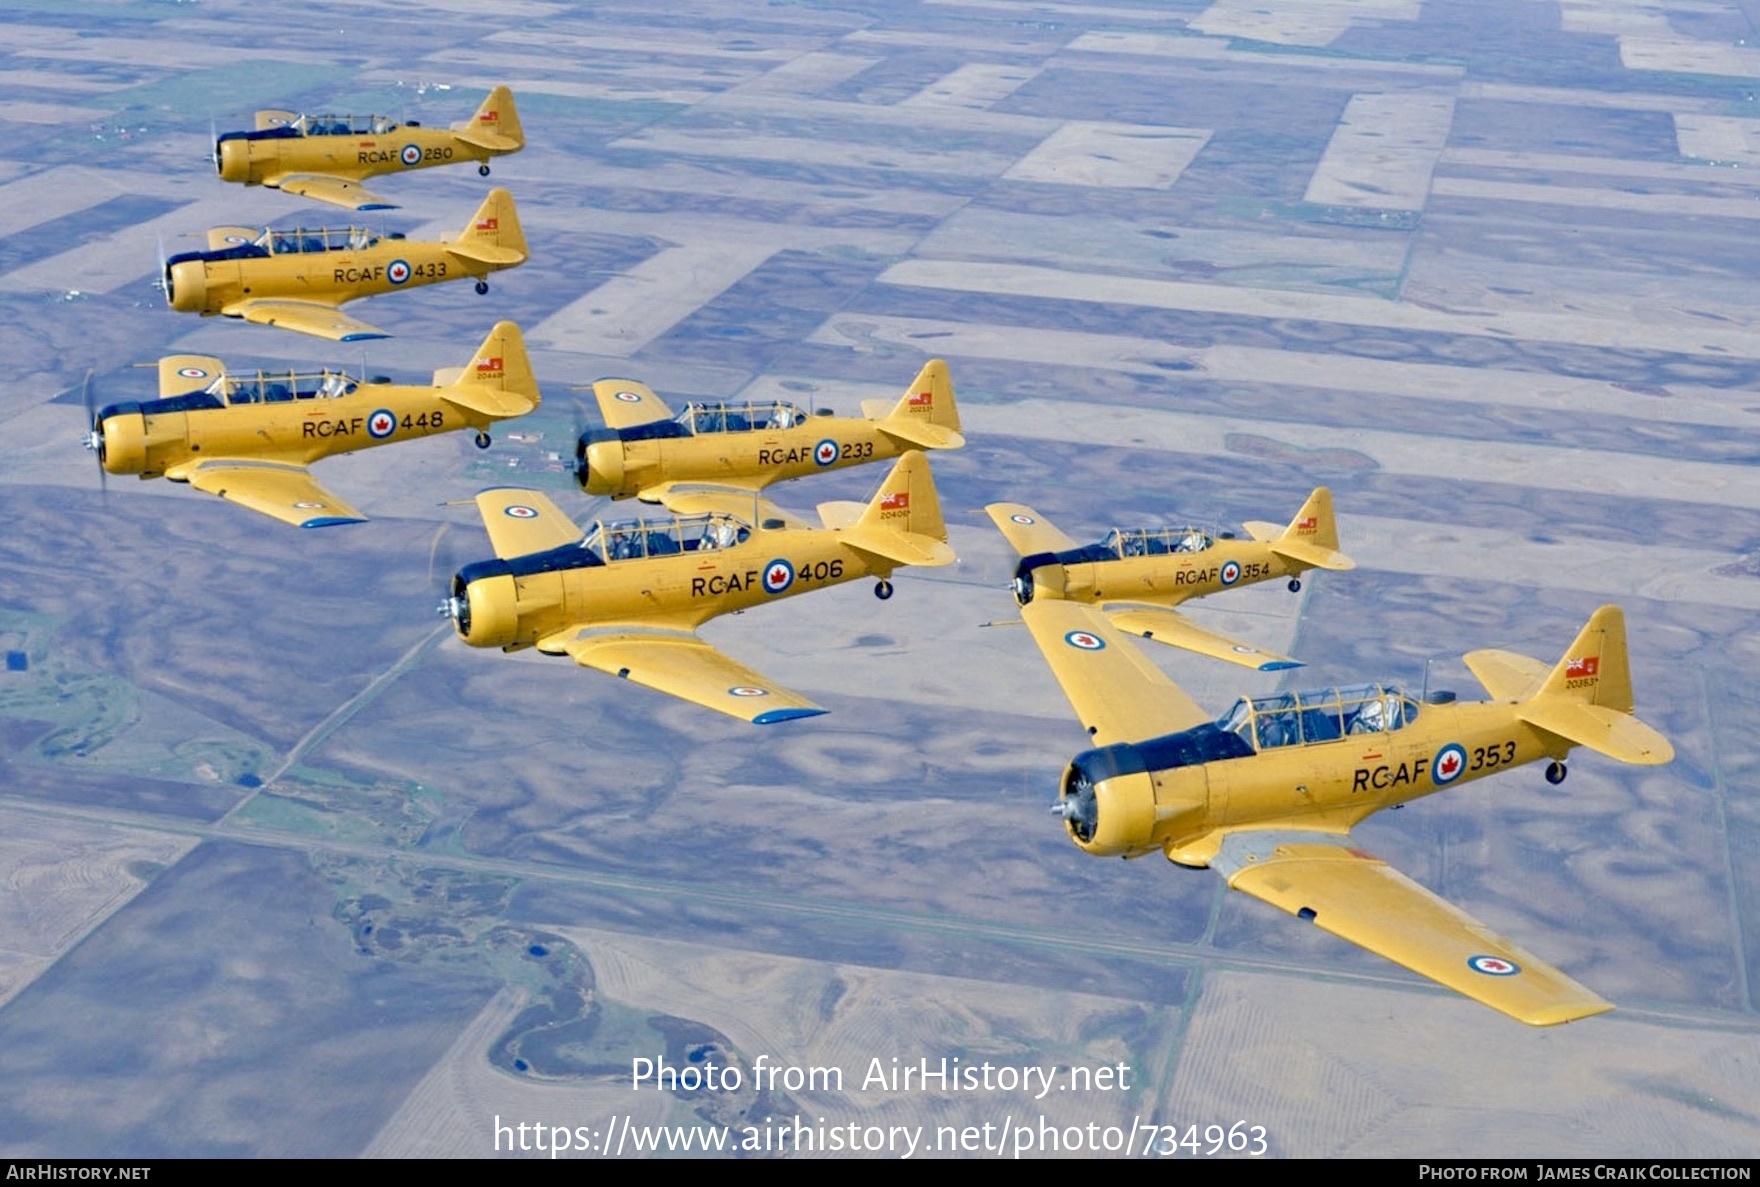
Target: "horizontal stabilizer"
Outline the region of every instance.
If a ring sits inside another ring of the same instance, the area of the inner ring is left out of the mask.
[[[1271,552],[1286,559],[1305,566],[1333,571],[1347,571],[1357,567],[1352,559],[1338,551],[1298,540],[1281,538],[1271,541]]]
[[[956,449],[962,447],[966,441],[959,431],[926,422],[904,421],[894,418],[879,422],[876,427],[882,432],[910,446],[926,449]]]
[[[839,542],[894,562],[899,565],[936,567],[954,563],[959,558],[950,544],[931,536],[872,525],[858,525],[842,531]]]
[[[1146,606],[1106,606],[1105,612],[1114,625],[1123,631],[1175,647],[1260,671],[1284,670],[1303,666],[1300,661],[1269,652],[1204,629],[1177,612],[1166,608]]]
[[[1517,653],[1492,649],[1472,651],[1463,656],[1463,662],[1495,700],[1512,701],[1524,700],[1536,694],[1544,683],[1550,669],[1540,661]]]
[[[817,505],[816,510],[823,528],[830,530],[841,530],[851,527],[857,523],[866,509],[866,505],[855,501],[828,501]]]
[[[1519,720],[1620,761],[1640,765],[1662,765],[1672,760],[1674,753],[1671,743],[1657,731],[1629,713],[1577,700],[1545,697],[1519,706],[1515,712]]]
[[[445,244],[449,254],[474,262],[497,268],[511,267],[523,263],[527,257],[524,251],[501,245],[468,241],[459,241]]]
[[[523,147],[522,142],[501,134],[477,130],[472,127],[453,133],[461,142],[496,153],[511,153]]]
[[[642,501],[658,503],[678,515],[717,513],[729,515],[767,530],[775,528],[810,529],[812,524],[752,491],[717,484],[672,482],[662,484],[641,493]]]

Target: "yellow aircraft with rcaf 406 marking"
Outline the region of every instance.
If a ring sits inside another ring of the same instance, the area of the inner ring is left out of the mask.
[[[960,448],[964,442],[947,365],[932,359],[897,402],[865,401],[865,418],[834,417],[827,411],[814,416],[786,401],[693,402],[677,415],[645,384],[629,379],[601,379],[592,386],[608,428],[583,432],[576,446],[576,479],[585,493],[671,505],[669,495],[708,488],[756,492],[776,482],[874,461],[889,460],[911,450]]]
[[[257,112],[254,130],[215,135],[213,162],[223,181],[262,186],[356,210],[395,208],[393,204],[365,189],[361,182],[369,177],[470,161],[479,161],[479,174],[489,175],[489,159],[523,149],[524,137],[511,92],[504,86],[495,87],[469,120],[448,129],[428,129],[417,123],[399,123],[387,117],[299,113],[275,110]]]
[[[86,408],[91,429],[85,443],[97,456],[102,473],[164,476],[304,528],[359,522],[366,517],[319,486],[306,467],[320,458],[457,430],[475,429],[477,446],[487,448],[492,423],[531,412],[541,401],[518,327],[509,321],[496,324],[465,368],[436,371],[432,387],[359,382],[344,373],[228,372],[219,359],[193,355],[168,356],[159,361],[160,399],[110,404],[97,411]]]
[[[1159,851],[1178,865],[1215,868],[1230,885],[1530,1025],[1552,1025],[1604,1012],[1612,1005],[1349,842],[1348,831],[1373,812],[1527,763],[1549,758],[1547,781],[1562,783],[1569,750],[1580,745],[1629,764],[1663,764],[1674,756],[1668,740],[1635,717],[1624,618],[1618,607],[1600,607],[1554,666],[1504,650],[1471,651],[1463,660],[1493,699],[1459,704],[1447,693],[1418,700],[1389,685],[1366,684],[1245,698],[1214,720],[1145,658],[1100,610],[1076,602],[1038,599],[1023,608],[1022,616],[1096,748],[1076,755],[1064,775],[1055,811],[1078,846],[1093,855],[1133,857]]]
[[[694,633],[708,619],[864,577],[877,577],[876,596],[889,599],[893,570],[910,565],[944,565],[954,562],[926,456],[914,450],[899,459],[869,503],[822,503],[818,509],[823,527],[813,528],[758,497],[725,491],[676,496],[678,514],[667,519],[597,522],[586,534],[542,494],[507,488],[484,491],[475,499],[498,559],[467,565],[456,574],[440,611],[453,619],[459,637],[472,646],[568,655],[578,663],[759,725],[825,713],[821,707],[729,658]]]
[[[1021,557],[1011,586],[1022,607],[1042,598],[1100,605],[1114,626],[1136,635],[1262,671],[1299,667],[1301,663],[1205,630],[1171,608],[1188,600],[1283,577],[1293,593],[1301,589],[1300,574],[1314,568],[1338,571],[1354,569],[1354,562],[1340,551],[1330,490],[1317,487],[1287,526],[1251,521],[1244,526],[1253,539],[1244,540],[1194,527],[1114,529],[1100,543],[1080,546],[1027,505],[1008,503],[991,504],[985,509]]]
[[[487,274],[523,264],[529,255],[512,196],[504,189],[494,189],[456,239],[434,242],[409,240],[399,235],[378,235],[359,227],[332,229],[221,227],[208,231],[209,250],[175,254],[162,263],[162,283],[168,304],[176,311],[231,317],[342,341],[389,337],[386,333],[337,309],[339,305],[359,299],[440,282],[474,278],[478,293],[488,292]]]

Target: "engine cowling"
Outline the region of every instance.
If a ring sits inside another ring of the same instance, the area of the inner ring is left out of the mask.
[[[183,312],[200,312],[205,308],[207,292],[207,265],[199,260],[184,260],[170,263],[166,266],[164,278],[167,303],[174,309]]]
[[[231,182],[246,182],[250,179],[251,159],[251,145],[249,140],[221,138],[216,145],[216,166],[218,174],[223,180]]]
[[[625,493],[625,448],[620,439],[594,439],[590,436],[583,436],[577,447],[577,482],[586,494],[614,497]]]
[[[1077,757],[1066,770],[1060,796],[1052,810],[1063,819],[1073,841],[1085,851],[1100,856],[1134,856],[1158,849],[1154,836],[1157,819],[1155,791],[1152,778],[1136,748],[1126,743],[1086,753]]]
[[[136,406],[124,409],[105,409],[100,415],[101,452],[100,461],[106,471],[113,474],[138,474],[145,471],[147,460],[147,431],[144,417]]]
[[[477,576],[467,568],[453,578],[452,594],[447,607],[460,637],[470,645],[478,647],[505,647],[517,641],[519,624],[518,596],[515,578],[506,571]]]

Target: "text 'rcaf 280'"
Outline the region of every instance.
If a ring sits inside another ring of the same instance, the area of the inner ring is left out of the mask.
[[[1634,717],[1624,618],[1617,606],[1597,610],[1555,666],[1504,651],[1472,651],[1464,661],[1495,699],[1481,703],[1422,702],[1389,685],[1365,684],[1243,698],[1214,720],[1154,666],[1096,608],[1064,601],[1034,601],[1022,615],[1090,737],[1101,747],[1077,755],[1066,771],[1056,809],[1076,844],[1093,855],[1133,857],[1161,850],[1175,864],[1216,869],[1237,888],[1528,1024],[1550,1025],[1604,1012],[1610,1004],[1348,841],[1348,831],[1373,812],[1544,758],[1549,782],[1563,782],[1567,754],[1578,744],[1630,764],[1666,764],[1674,753],[1666,738]]]
[[[877,578],[876,596],[889,599],[893,570],[910,565],[945,565],[953,562],[928,462],[920,451],[901,457],[869,503],[824,503],[818,508],[823,527],[813,528],[757,496],[718,492],[693,496],[691,513],[664,519],[593,523],[583,540],[580,529],[545,497],[532,491],[499,489],[482,492],[476,500],[498,559],[465,566],[454,578],[442,611],[453,618],[459,636],[475,647],[534,648],[745,720],[762,725],[825,712],[817,705],[731,659],[694,633],[708,619],[867,576]]]

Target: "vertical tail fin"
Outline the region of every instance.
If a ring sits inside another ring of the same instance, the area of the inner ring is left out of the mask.
[[[521,415],[539,406],[541,396],[518,326],[509,320],[496,324],[473,356],[443,394],[449,402],[478,417],[494,419]]]
[[[512,195],[507,189],[497,187],[491,190],[461,234],[445,245],[452,253],[476,262],[497,267],[509,267],[524,262],[529,253]]]
[[[881,430],[919,448],[957,448],[964,442],[950,374],[946,362],[935,358],[924,365],[911,385],[896,403],[886,410],[884,416],[875,416]]]
[[[1625,621],[1620,607],[1604,605],[1594,613],[1550,673],[1537,695],[1583,701],[1624,713],[1633,712],[1635,704],[1627,654]]]
[[[948,538],[928,460],[920,451],[910,451],[901,456],[866,507],[856,526],[864,528],[881,527],[889,530],[927,536],[941,542]]]
[[[1255,538],[1268,542],[1274,553],[1301,566],[1338,571],[1354,569],[1354,561],[1339,551],[1339,540],[1331,493],[1327,487],[1315,488],[1296,515],[1281,532],[1272,524],[1251,523],[1246,526]]]
[[[511,91],[505,85],[494,87],[466,124],[454,126],[453,130],[462,140],[496,152],[511,152],[523,147],[525,140]]]

